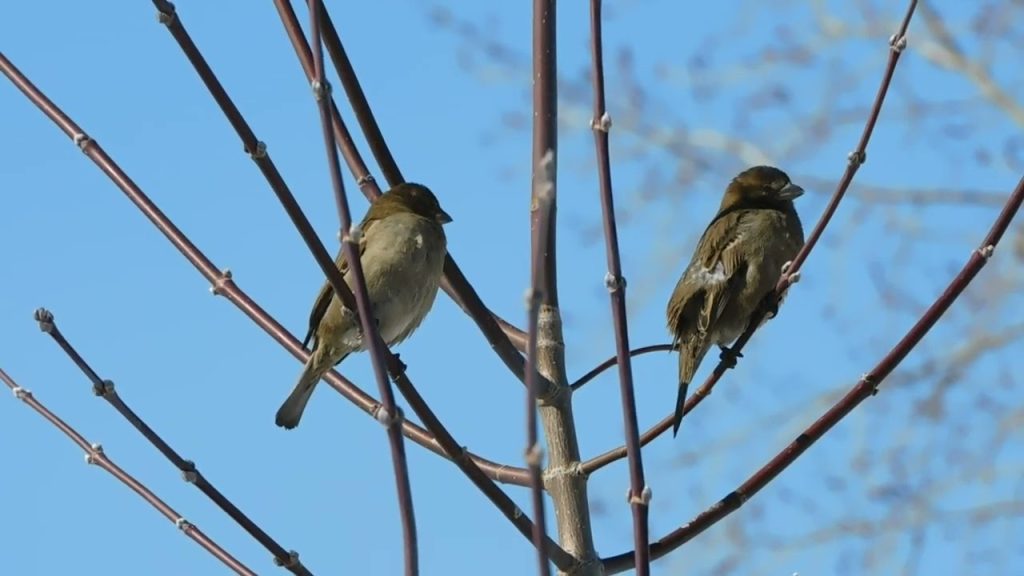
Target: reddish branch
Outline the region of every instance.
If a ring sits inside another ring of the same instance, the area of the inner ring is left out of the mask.
[[[813,444],[866,399],[878,393],[881,384],[921,341],[988,262],[1002,237],[1024,201],[1024,177],[1022,177],[980,245],[941,294],[904,336],[849,392],[765,465],[735,490],[692,520],[650,545],[651,555],[655,558],[661,557],[682,545],[740,507],[774,479]],[[629,570],[633,564],[633,551],[603,559],[608,574]]]
[[[126,472],[108,457],[100,444],[88,442],[80,433],[53,413],[34,397],[32,392],[19,386],[7,373],[0,369],[0,379],[12,392],[17,399],[21,400],[38,413],[86,452],[86,462],[97,466],[109,473],[142,498],[184,533],[237,574],[251,576],[256,574],[207,536],[195,525],[187,520],[169,505],[158,497],[142,483]],[[9,65],[4,56],[0,53],[0,64]]]
[[[609,291],[615,336],[626,449],[630,473],[630,486],[628,501],[632,511],[635,556],[634,565],[638,576],[646,576],[650,573],[649,538],[649,505],[651,493],[645,482],[635,398],[628,333],[626,306],[626,281],[622,274],[612,187],[609,144],[611,119],[606,109],[604,79],[602,31],[602,0],[590,0],[591,28],[591,47],[593,67],[594,115],[591,124],[594,134],[608,269],[606,284]]]
[[[308,228],[314,243],[309,246],[314,251],[336,294],[350,310],[358,310],[363,337],[366,341],[384,409],[378,420],[385,425],[392,457],[403,535],[404,566],[406,576],[416,576],[419,572],[417,536],[414,508],[404,441],[400,427],[402,416],[398,410],[388,376],[384,356],[390,354],[381,338],[366,285],[359,252],[359,240],[353,236],[352,219],[344,189],[340,165],[336,150],[329,102],[330,86],[325,77],[321,39],[320,0],[311,0],[310,5],[310,46],[312,50],[315,74],[311,84],[317,102],[325,147],[341,230],[341,246],[353,278],[355,290],[355,308],[349,290],[338,268],[331,262],[325,267],[321,258],[330,258],[307,221],[293,219],[300,229]],[[291,203],[298,207],[291,197]]]
[[[177,468],[182,472],[183,479],[195,486],[273,555],[276,564],[299,576],[312,576],[301,562],[297,552],[286,550],[256,524],[205,478],[193,461],[184,459],[126,404],[117,392],[112,381],[102,379],[83,357],[70,343],[56,325],[54,315],[46,309],[40,308],[33,314],[41,330],[51,337],[90,381],[95,395],[104,399]]]

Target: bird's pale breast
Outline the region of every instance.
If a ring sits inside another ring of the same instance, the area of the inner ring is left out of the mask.
[[[395,214],[374,223],[366,233],[366,247],[361,259],[370,297],[374,307],[383,339],[389,344],[400,342],[416,328],[431,309],[443,271],[446,240],[439,226],[433,222],[411,214]]]

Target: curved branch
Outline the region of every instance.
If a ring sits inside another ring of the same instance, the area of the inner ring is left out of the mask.
[[[611,367],[616,366],[619,360],[618,355],[611,357],[594,368],[574,382],[570,386],[574,392],[578,390],[583,386]],[[660,344],[642,347],[635,349],[629,351],[630,358],[653,352],[674,350],[672,344]]]

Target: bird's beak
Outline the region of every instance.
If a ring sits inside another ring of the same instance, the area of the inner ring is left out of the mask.
[[[778,196],[784,200],[792,200],[804,194],[804,189],[797,185],[792,183],[789,183],[779,191]]]
[[[435,219],[438,223],[442,225],[450,223],[453,220],[451,216],[443,210],[439,210],[437,214],[435,215]]]

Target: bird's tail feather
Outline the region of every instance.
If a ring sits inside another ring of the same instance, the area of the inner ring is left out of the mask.
[[[684,414],[685,403],[687,398],[688,382],[680,382],[679,387],[673,421],[673,437],[676,437]]]
[[[337,361],[333,361],[322,348],[317,348],[310,356],[292,392],[276,413],[275,423],[286,429],[293,429],[298,425],[307,404],[312,394],[323,375],[332,367],[337,365],[347,357],[349,353],[344,351]]]
[[[306,406],[322,375],[313,369],[313,355],[304,368],[295,387],[276,413],[275,425],[288,429],[293,429],[298,425]]]
[[[705,338],[701,338],[680,343],[678,377],[678,384],[679,388],[673,422],[673,437],[677,435],[684,414],[684,410],[687,397],[688,387],[702,360],[712,344]]]

